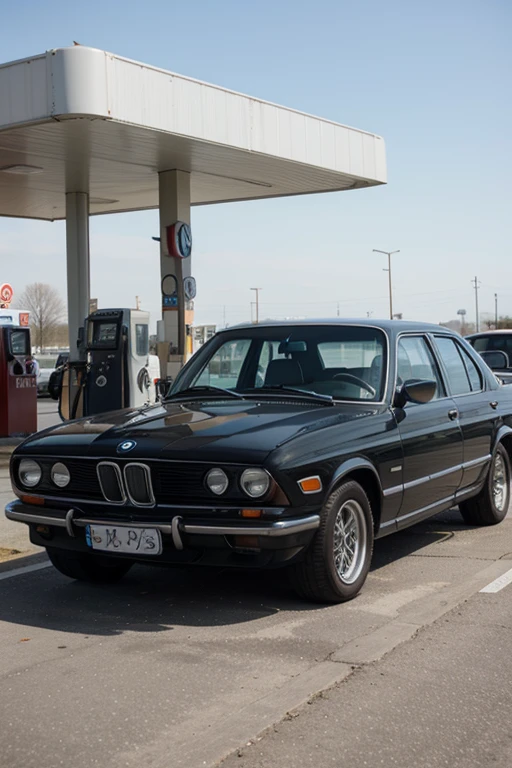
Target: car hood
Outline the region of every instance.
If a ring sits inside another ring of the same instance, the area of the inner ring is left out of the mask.
[[[37,379],[41,382],[45,382],[49,381],[51,375],[55,369],[40,369],[38,373]]]
[[[272,450],[297,436],[329,426],[362,418],[376,412],[381,406],[360,403],[320,406],[312,403],[285,401],[255,401],[239,400],[171,402],[141,409],[129,409],[64,423],[37,434],[27,440],[18,448],[17,453],[77,456],[82,455],[102,457],[125,456],[131,460],[156,458],[182,459],[190,461],[261,462]],[[128,450],[121,444],[133,441]]]

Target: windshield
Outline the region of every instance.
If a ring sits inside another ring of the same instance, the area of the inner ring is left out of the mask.
[[[40,369],[48,369],[53,370],[56,366],[56,358],[37,357],[37,361]]]
[[[257,327],[218,334],[213,341],[198,352],[178,377],[171,391],[173,395],[192,387],[214,387],[241,393],[258,390],[263,394],[265,390],[295,388],[301,391],[331,396],[336,399],[379,401],[383,399],[386,367],[386,341],[384,333],[377,329],[361,326],[325,325],[295,326]]]

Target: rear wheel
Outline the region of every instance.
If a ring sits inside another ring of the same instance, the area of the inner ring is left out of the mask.
[[[344,602],[356,596],[365,582],[370,566],[373,547],[373,520],[369,501],[362,487],[354,481],[347,481],[334,491],[327,500],[321,512],[320,526],[303,559],[291,567],[291,581],[296,591],[304,598],[321,602]]]
[[[73,579],[96,583],[114,583],[120,580],[129,570],[133,564],[130,560],[121,560],[94,554],[74,552],[48,547],[46,550],[50,560],[55,568],[64,575]]]
[[[504,447],[500,443],[495,451],[484,487],[477,496],[461,503],[458,508],[465,522],[470,525],[493,525],[502,521],[506,516],[510,501],[510,489],[511,471],[510,460]]]

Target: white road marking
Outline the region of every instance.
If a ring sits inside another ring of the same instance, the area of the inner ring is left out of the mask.
[[[8,571],[4,573],[0,573],[0,581],[2,580],[11,578],[28,573],[51,567],[52,563],[42,563],[40,564],[30,565]]]
[[[496,579],[490,583],[480,590],[480,592],[485,593],[496,593],[505,587],[512,582],[512,569],[510,569],[501,576]]]

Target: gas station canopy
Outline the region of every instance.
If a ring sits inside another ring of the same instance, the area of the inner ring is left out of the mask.
[[[89,194],[89,214],[159,208],[159,173],[173,169],[190,173],[190,204],[195,205],[362,188],[386,183],[385,146],[380,136],[344,126],[97,50],[76,45],[0,66],[0,215],[51,220],[66,218],[66,193],[79,191]]]

